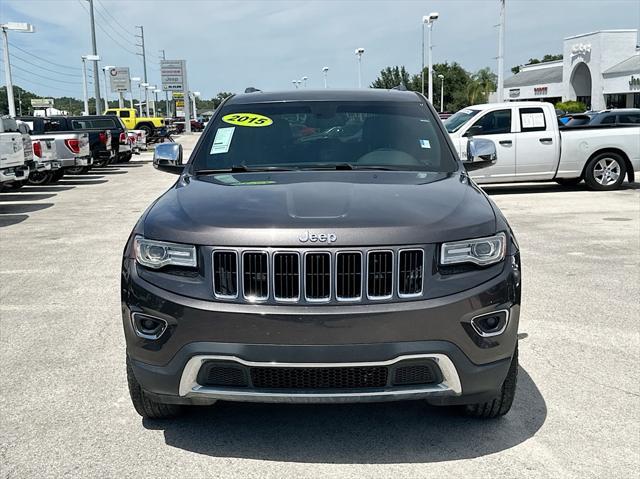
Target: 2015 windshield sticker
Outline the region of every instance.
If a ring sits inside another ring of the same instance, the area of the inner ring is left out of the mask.
[[[227,123],[239,126],[248,127],[264,127],[269,126],[273,124],[273,120],[266,116],[258,114],[250,113],[234,113],[223,116],[222,121]]]
[[[235,128],[236,127],[228,127],[226,128],[219,128],[216,132],[216,134],[209,154],[222,154],[228,152]]]

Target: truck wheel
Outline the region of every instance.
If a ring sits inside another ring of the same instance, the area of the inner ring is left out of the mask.
[[[51,182],[52,176],[52,172],[32,172],[29,176],[28,180],[27,180],[29,184],[34,185],[45,185]]]
[[[23,180],[21,181],[14,181],[10,183],[6,183],[5,185],[5,189],[11,190],[15,190],[19,189],[23,187],[27,180]]]
[[[174,417],[180,414],[182,409],[180,405],[169,404],[165,404],[154,401],[147,397],[135,377],[128,356],[126,361],[127,371],[127,379],[130,396],[134,407],[138,414],[144,418],[155,419],[164,419]]]
[[[612,190],[617,189],[624,180],[626,173],[626,167],[623,159],[619,154],[611,152],[604,152],[591,159],[587,165],[585,172],[585,181],[588,187],[594,190]]]
[[[555,180],[555,182],[562,186],[577,186],[582,180],[581,176],[577,178],[559,178]]]
[[[142,124],[144,125],[140,125],[135,129],[138,129],[144,131],[147,138],[149,138],[152,136],[153,132],[153,128],[147,124]]]
[[[69,167],[65,168],[65,172],[72,175],[79,175],[88,173],[90,169],[90,166],[72,166],[74,167]]]
[[[518,348],[516,344],[516,348],[512,358],[509,370],[499,394],[491,400],[483,403],[473,404],[464,406],[464,413],[468,416],[486,419],[496,418],[504,415],[508,413],[512,405],[515,396],[518,370]]]
[[[64,177],[65,173],[65,170],[61,168],[53,172],[52,171],[52,175],[51,182],[53,183],[57,182]]]

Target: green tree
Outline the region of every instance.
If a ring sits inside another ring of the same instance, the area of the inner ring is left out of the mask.
[[[409,74],[406,70],[404,66],[396,66],[394,67],[387,67],[381,71],[379,77],[371,84],[371,88],[391,89],[402,84],[408,89],[411,89],[410,86],[411,79]]]
[[[546,62],[554,61],[563,59],[563,54],[545,54],[542,59],[534,58],[529,59],[526,65],[536,64]],[[511,68],[512,74],[516,74],[519,72],[523,65],[518,65]]]

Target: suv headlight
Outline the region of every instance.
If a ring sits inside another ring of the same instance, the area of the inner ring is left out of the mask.
[[[190,267],[197,267],[196,247],[192,245],[177,244],[146,239],[138,235],[134,240],[134,247],[136,259],[138,263],[146,267],[157,269],[167,265]]]
[[[503,260],[506,252],[506,238],[505,234],[501,232],[494,236],[453,242],[443,243],[441,248],[440,265],[448,265],[460,263],[473,263],[477,265],[484,266],[496,263]]]

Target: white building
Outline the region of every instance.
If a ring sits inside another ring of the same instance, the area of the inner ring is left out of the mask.
[[[504,100],[540,100],[555,103],[559,101],[577,100],[586,104],[588,109],[599,110],[611,107],[617,108],[630,107],[640,108],[640,48],[638,44],[638,29],[627,30],[605,30],[564,38],[563,60],[522,66],[518,74],[504,80]],[[498,95],[492,94],[492,100]]]

